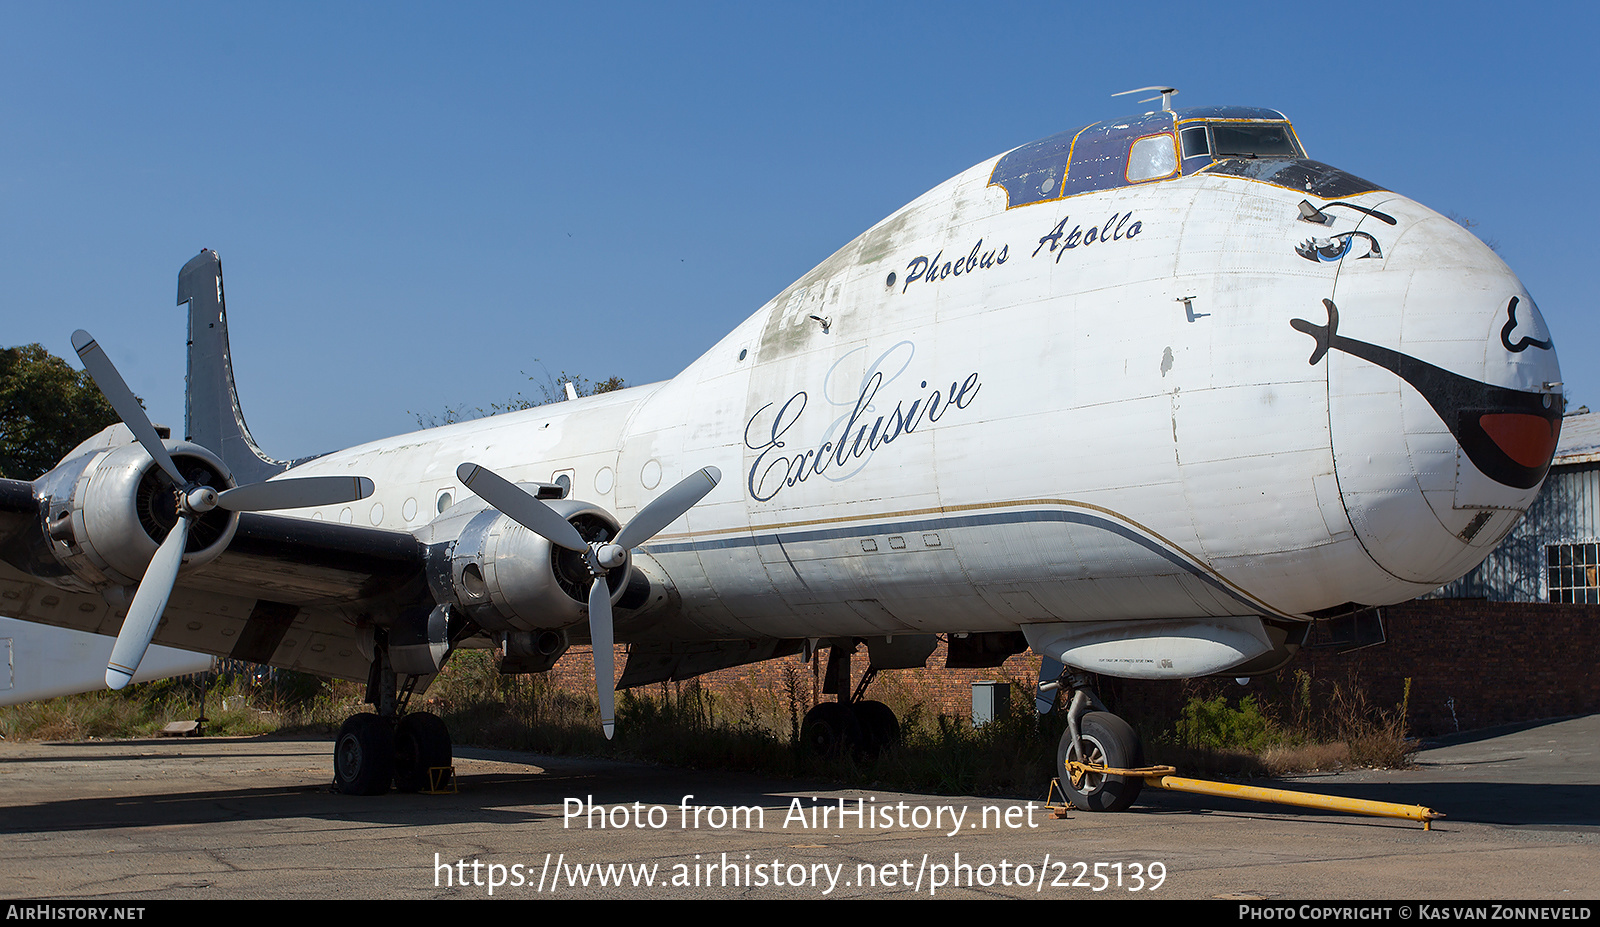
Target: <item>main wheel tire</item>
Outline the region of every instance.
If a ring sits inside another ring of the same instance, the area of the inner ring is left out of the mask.
[[[342,725],[336,740],[334,760],[334,789],[344,794],[363,795],[383,795],[389,788],[394,769],[394,728],[391,722],[376,715],[366,713],[353,716]]]
[[[832,755],[861,740],[860,727],[848,706],[835,702],[824,702],[812,708],[803,719],[801,735],[803,741],[815,755]]]
[[[1074,786],[1067,766],[1071,736],[1070,731],[1063,734],[1058,750],[1058,772],[1061,789],[1077,809],[1085,811],[1114,812],[1126,810],[1140,794],[1143,778],[1085,773],[1080,786]],[[1117,716],[1106,712],[1089,712],[1083,716],[1080,726],[1081,741],[1086,752],[1085,761],[1112,768],[1138,768],[1144,765],[1142,744],[1130,725]]]
[[[868,700],[855,703],[853,707],[855,715],[863,734],[862,743],[864,751],[873,755],[898,744],[900,736],[900,726],[892,710],[882,702]]]
[[[435,715],[420,712],[404,715],[396,727],[394,739],[394,780],[396,789],[402,792],[417,792],[430,788],[430,770],[452,765],[452,743],[445,723]]]

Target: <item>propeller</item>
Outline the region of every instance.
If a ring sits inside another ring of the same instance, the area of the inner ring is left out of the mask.
[[[681,516],[708,494],[722,478],[719,469],[708,466],[683,479],[646,505],[611,541],[586,541],[568,521],[541,500],[486,468],[470,463],[462,463],[456,473],[461,482],[503,514],[557,546],[582,554],[592,578],[587,600],[596,682],[603,732],[608,740],[614,734],[614,639],[610,589],[605,577],[610,571],[626,564],[628,551],[644,543]]]
[[[106,682],[113,690],[125,687],[132,679],[152,639],[175,584],[193,521],[216,508],[237,512],[297,508],[356,501],[372,494],[375,484],[366,477],[330,476],[285,479],[237,487],[221,491],[183,476],[142,407],[99,344],[83,329],[72,334],[73,345],[96,385],[144,449],[173,483],[178,520],[158,548],[137,588],[120,629],[107,667]]]

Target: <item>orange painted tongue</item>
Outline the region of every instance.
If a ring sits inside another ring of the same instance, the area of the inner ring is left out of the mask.
[[[1488,413],[1480,416],[1479,424],[1506,455],[1524,467],[1539,468],[1548,464],[1553,456],[1560,430],[1560,421],[1524,413]]]

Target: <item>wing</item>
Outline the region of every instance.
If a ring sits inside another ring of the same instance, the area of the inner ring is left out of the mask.
[[[154,639],[157,643],[214,655],[357,680],[367,679],[371,659],[362,653],[363,639],[376,618],[391,616],[409,606],[431,602],[423,576],[423,551],[409,533],[244,512],[229,546],[207,564],[181,573]],[[124,607],[114,585],[110,597],[86,587],[50,556],[41,502],[28,482],[0,479],[0,614],[55,626],[113,635],[120,629]]]

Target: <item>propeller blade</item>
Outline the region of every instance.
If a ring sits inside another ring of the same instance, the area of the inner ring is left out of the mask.
[[[218,496],[217,505],[231,511],[264,511],[307,507],[357,501],[371,495],[375,488],[372,480],[365,477],[324,476],[320,477],[288,478],[242,486],[224,491]]]
[[[107,666],[106,682],[111,689],[121,689],[131,681],[152,639],[174,586],[189,533],[190,523],[189,518],[180,518],[159,547],[146,570],[120,629]]]
[[[486,468],[470,463],[462,463],[457,470],[457,476],[465,485],[495,508],[531,531],[545,538],[552,543],[572,551],[588,552],[588,544],[574,527],[543,502]]]
[[[179,488],[187,485],[188,481],[181,475],[144,410],[115,367],[94,338],[82,329],[72,334],[72,343],[86,369],[104,396],[146,451]]]
[[[603,576],[594,578],[588,596],[589,621],[598,700],[603,732],[608,741],[613,737],[615,727],[614,638],[609,587]]]
[[[713,489],[721,479],[721,473],[717,468],[708,466],[687,477],[645,506],[618,534],[615,543],[627,551],[646,541],[683,515]]]

